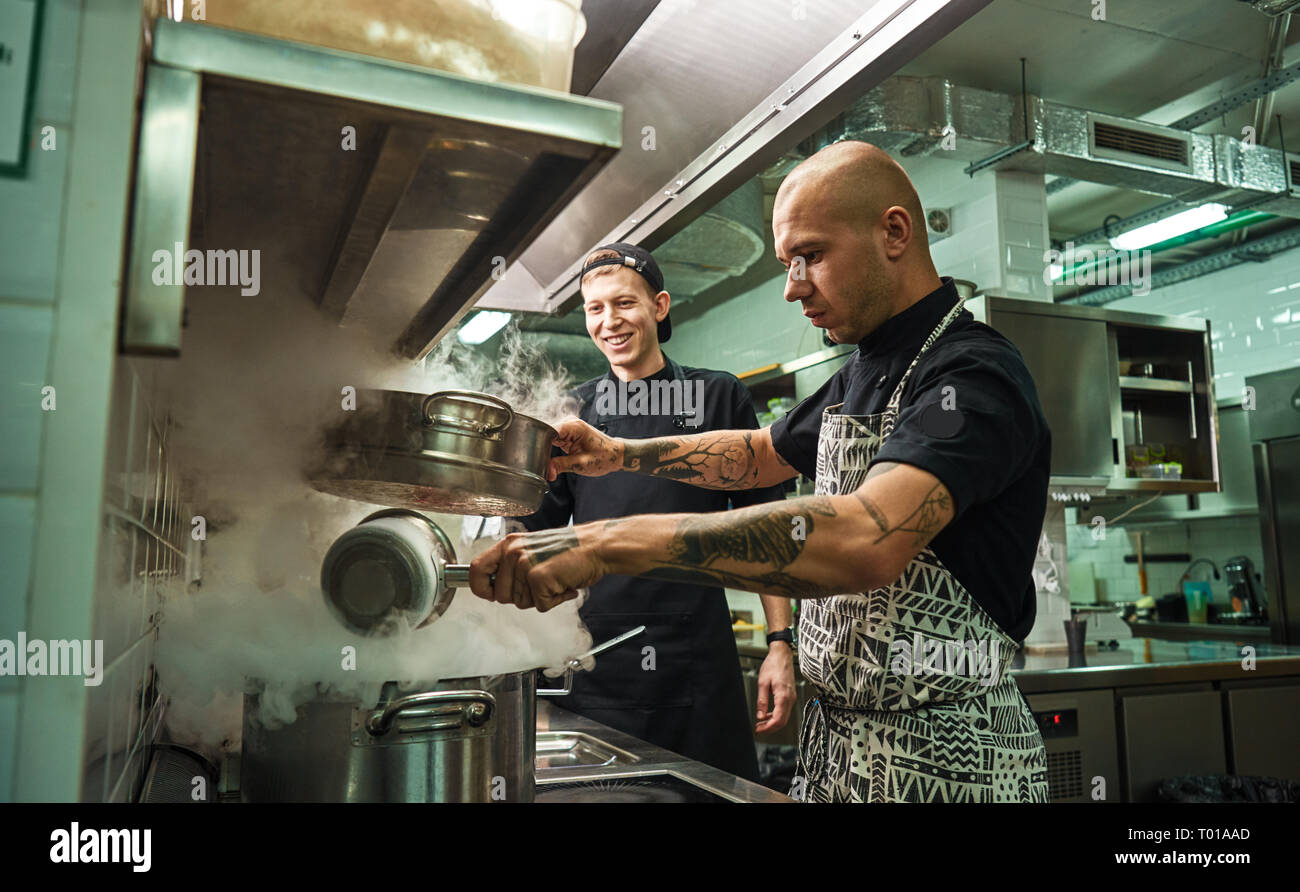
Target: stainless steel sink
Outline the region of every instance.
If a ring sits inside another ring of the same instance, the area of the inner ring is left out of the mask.
[[[535,802],[793,802],[786,795],[637,738],[564,709],[547,698],[538,698],[535,762],[536,775]]]
[[[640,757],[582,732],[564,731],[541,731],[536,734],[535,767],[537,771],[577,767],[592,768],[619,765],[631,765],[641,761]]]
[[[591,802],[636,804],[647,803],[722,803],[743,801],[738,798],[723,795],[697,782],[668,771],[604,777],[598,780],[544,783],[537,786],[535,801],[539,803],[584,803]]]

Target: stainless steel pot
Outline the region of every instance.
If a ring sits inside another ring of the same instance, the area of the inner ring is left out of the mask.
[[[325,492],[370,503],[456,514],[519,516],[536,511],[548,489],[545,473],[556,431],[545,422],[513,411],[502,399],[486,394],[464,391],[443,391],[427,395],[398,391],[358,390],[356,411],[326,433],[328,460],[308,473],[312,487]]]
[[[410,509],[399,508],[376,511],[334,540],[321,565],[320,585],[331,613],[353,632],[362,635],[396,633],[405,628],[425,626],[443,614],[452,601],[456,587],[468,585],[468,565],[456,563],[456,553],[450,539],[434,521]]]
[[[535,747],[535,670],[488,677],[450,679],[403,694],[391,682],[373,707],[354,700],[314,700],[299,708],[296,722],[272,731],[255,722],[257,695],[245,695],[241,767],[241,800],[248,802],[447,802],[532,801],[534,781],[533,754]]]
[[[257,720],[258,696],[245,695],[241,765],[241,799],[248,802],[532,802],[534,795],[534,766],[536,731],[536,695],[568,695],[574,673],[586,660],[645,631],[642,625],[569,661],[563,687],[538,690],[536,669],[488,677],[450,679],[402,693],[392,681],[385,685],[378,702],[371,706],[356,700],[320,697],[298,708],[298,720],[279,729],[266,729]]]

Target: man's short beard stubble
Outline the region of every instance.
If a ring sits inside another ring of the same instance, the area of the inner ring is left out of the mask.
[[[844,334],[844,340],[831,339],[841,343],[858,343],[874,331],[891,316],[891,287],[886,277],[868,268],[858,291],[858,299],[848,311],[849,324],[841,329]]]

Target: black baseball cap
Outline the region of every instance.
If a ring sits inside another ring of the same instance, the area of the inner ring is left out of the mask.
[[[664,281],[662,273],[650,252],[639,246],[623,243],[611,243],[599,247],[590,252],[593,254],[605,251],[616,251],[620,256],[595,260],[585,265],[580,272],[579,282],[592,270],[603,266],[614,265],[626,266],[642,276],[652,288],[654,295],[664,290]],[[657,323],[657,336],[660,343],[666,342],[671,336],[670,314]]]

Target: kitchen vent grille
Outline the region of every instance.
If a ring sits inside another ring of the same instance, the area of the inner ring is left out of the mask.
[[[1191,152],[1190,142],[1187,137],[1172,134],[1155,127],[1145,128],[1128,123],[1107,120],[1089,116],[1090,144],[1094,156],[1151,165],[1163,168],[1191,172],[1190,156]]]
[[[1078,799],[1084,795],[1082,771],[1082,756],[1079,750],[1052,752],[1047,753],[1047,766],[1049,793],[1049,801],[1070,801]]]

